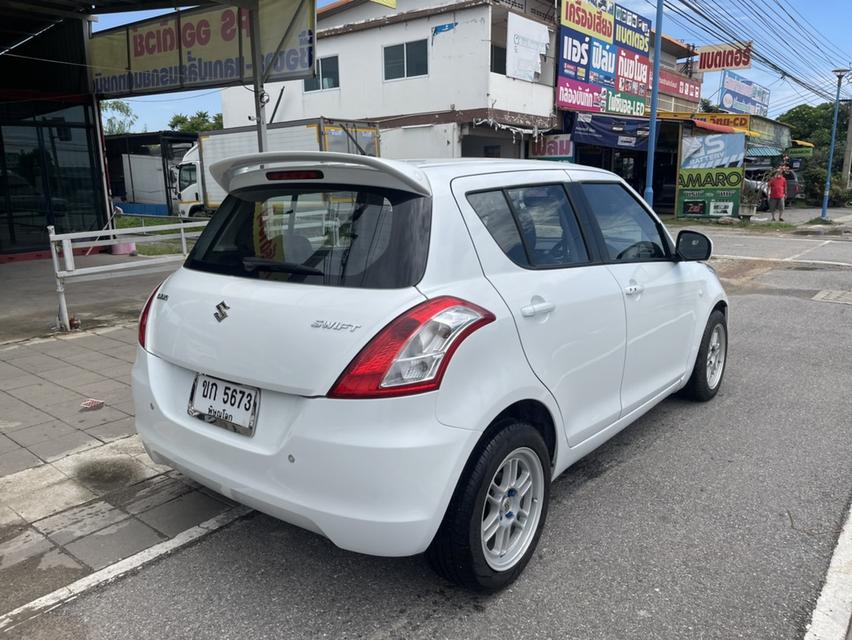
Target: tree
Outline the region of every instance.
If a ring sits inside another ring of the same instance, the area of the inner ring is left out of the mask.
[[[790,126],[792,138],[810,142],[819,147],[827,148],[830,144],[834,104],[827,102],[816,106],[806,105],[800,105],[790,110],[778,117],[778,121]],[[842,150],[845,146],[845,133],[849,117],[847,107],[839,110],[837,143],[836,152],[842,154]]]
[[[699,111],[706,113],[719,113],[723,112],[721,108],[711,103],[709,99],[705,98],[701,98],[700,101]]]
[[[223,128],[223,117],[221,113],[216,114],[211,118],[208,112],[204,111],[198,111],[194,115],[190,116],[182,114],[175,114],[168,123],[169,128],[176,131],[187,133],[199,133],[212,130],[218,130]]]
[[[110,100],[100,102],[102,122],[105,135],[112,135],[129,133],[138,119],[131,106],[127,101],[119,100]]]

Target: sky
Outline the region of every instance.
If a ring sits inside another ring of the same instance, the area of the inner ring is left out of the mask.
[[[771,57],[777,60],[783,57],[788,64],[808,65],[809,75],[806,79],[834,93],[836,80],[829,71],[836,65],[852,66],[852,44],[848,39],[849,26],[852,22],[852,0],[784,0],[803,16],[812,27],[810,40],[803,36],[785,41],[781,34],[784,30],[800,32],[803,26],[798,18],[775,25],[760,24],[754,15],[744,11],[742,0],[690,0],[711,8],[711,12],[727,11],[726,20],[741,20],[743,25],[754,32],[767,47],[771,47]],[[167,129],[168,120],[176,113],[189,114],[204,110],[212,114],[221,112],[220,90],[207,90],[128,98],[138,118],[135,131]],[[752,69],[737,72],[771,90],[769,115],[774,117],[799,103],[817,104],[825,101],[778,74],[753,66]],[[663,33],[697,46],[719,42],[704,34],[681,15],[665,10],[663,20]],[[163,14],[170,11],[144,11],[99,16],[93,28],[97,31]],[[622,4],[654,21],[656,0],[617,0]],[[717,100],[721,74],[705,74],[702,90],[702,96]],[[761,5],[776,5],[780,0],[744,0],[759,12]],[[845,84],[843,91],[844,96],[852,96],[852,84]],[[332,0],[318,0],[318,7],[327,4]],[[760,45],[756,44],[755,51],[760,53]]]

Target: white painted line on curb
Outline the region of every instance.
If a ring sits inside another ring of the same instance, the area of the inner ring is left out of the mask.
[[[251,512],[250,508],[239,505],[227,511],[180,533],[173,538],[153,546],[125,559],[82,578],[0,616],[0,632],[7,632],[22,623],[59,606],[68,601],[75,598],[96,587],[116,579],[152,561],[208,534]]]
[[[852,506],[841,532],[826,575],[826,579],[815,608],[804,640],[845,640],[852,616]]]
[[[797,260],[786,258],[776,258],[732,255],[722,254],[712,255],[712,258],[756,261],[773,262],[783,264],[804,264],[830,266],[835,266],[852,267],[852,263],[836,261],[812,260]]]

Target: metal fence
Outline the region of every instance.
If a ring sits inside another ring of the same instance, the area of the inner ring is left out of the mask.
[[[76,282],[109,279],[127,276],[173,270],[176,263],[184,260],[188,252],[188,240],[197,238],[208,221],[193,222],[109,230],[56,234],[53,226],[47,227],[59,301],[59,317],[61,328],[67,331],[71,330],[68,308],[65,293],[65,285],[70,282]],[[128,243],[161,243],[180,240],[181,253],[154,257],[141,256],[137,259],[96,266],[78,267],[75,262],[74,250],[117,245]]]

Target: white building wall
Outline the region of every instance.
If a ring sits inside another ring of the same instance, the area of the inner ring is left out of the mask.
[[[488,106],[495,109],[548,117],[553,112],[554,98],[554,86],[545,84],[527,82],[495,73],[489,73],[489,95]]]
[[[381,130],[381,157],[396,159],[446,158],[461,157],[461,147],[459,127],[456,123],[433,125],[418,125],[386,129]]]
[[[321,116],[334,118],[367,119],[405,114],[504,106],[488,105],[490,75],[490,6],[480,6],[399,23],[318,39],[318,58],[337,55],[339,62],[340,88],[304,93],[302,81],[269,84],[266,88],[271,98],[266,110],[269,119],[283,84],[284,94],[274,120],[278,122]],[[429,72],[427,76],[384,81],[383,46],[427,38]],[[248,116],[254,114],[253,94],[242,87],[232,87],[222,91],[223,120],[226,128],[250,124]],[[359,12],[373,13],[379,5],[369,3],[345,13],[347,23],[357,21]],[[432,36],[432,27],[457,22],[455,28]],[[406,10],[405,5],[418,3],[400,1],[399,11]],[[530,83],[521,83],[527,86],[519,93],[528,93]],[[552,93],[545,104],[552,105]],[[498,99],[507,101],[502,92]],[[540,110],[525,112],[538,114]]]

